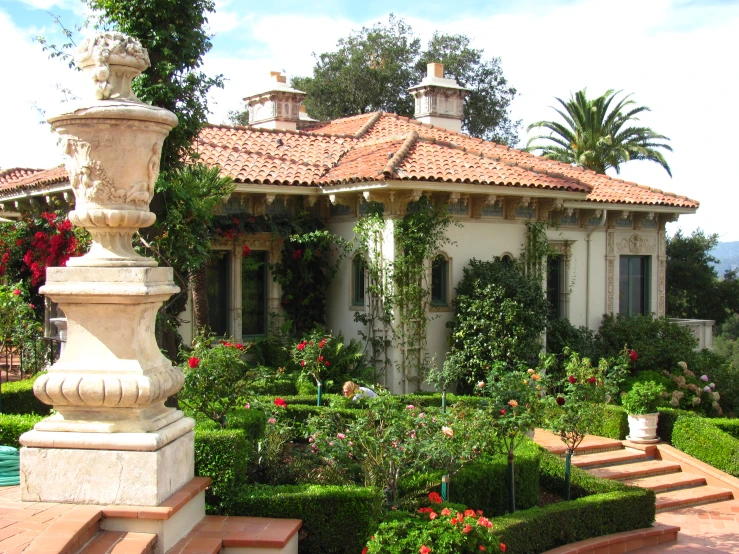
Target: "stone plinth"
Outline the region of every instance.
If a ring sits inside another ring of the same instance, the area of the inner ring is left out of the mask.
[[[54,502],[88,504],[157,506],[176,492],[193,478],[194,433],[190,430],[179,438],[154,451],[119,450],[72,448],[35,447],[27,446],[23,449],[21,459],[21,499],[28,502]],[[112,447],[118,439],[126,442],[126,433],[96,434],[95,439],[107,438]],[[24,436],[31,435],[28,442],[33,442],[33,431]],[[65,435],[65,433],[45,433],[45,435]]]

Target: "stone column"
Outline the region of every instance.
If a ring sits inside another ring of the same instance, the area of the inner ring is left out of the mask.
[[[70,182],[76,198],[76,209],[68,214],[71,222],[90,231],[93,241],[89,254],[69,260],[67,267],[49,268],[42,292],[58,304],[67,317],[68,341],[59,361],[34,383],[34,395],[57,411],[21,437],[21,489],[23,501],[99,504],[158,505],[194,477],[192,420],[163,402],[182,387],[183,375],[159,350],[154,335],[156,313],[164,301],[177,291],[170,268],[159,268],[156,261],[139,255],[132,247],[132,236],[139,228],[151,225],[156,219],[149,209],[159,171],[161,144],[178,119],[171,112],[142,103],[131,90],[131,80],[149,66],[148,54],[138,41],[120,33],[108,32],[84,41],[78,50],[78,64],[91,78],[91,99],[73,110],[48,119],[55,131],[61,135]]]

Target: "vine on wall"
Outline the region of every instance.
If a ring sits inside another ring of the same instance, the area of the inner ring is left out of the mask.
[[[364,257],[371,307],[364,313],[357,313],[354,318],[368,326],[369,343],[376,361],[382,360],[381,370],[386,372],[388,363],[387,352],[389,341],[387,332],[379,337],[376,329],[390,329],[394,343],[401,353],[400,359],[396,361],[403,379],[403,384],[410,382],[419,387],[424,377],[424,371],[429,362],[426,355],[428,316],[427,312],[430,296],[430,284],[427,277],[427,263],[442,246],[451,243],[445,232],[452,222],[445,205],[434,205],[428,197],[422,197],[419,201],[409,204],[406,216],[395,221],[394,234],[395,258],[391,261],[385,260],[381,250],[381,238],[386,226],[381,208],[368,209],[367,214],[359,219],[355,228],[358,243],[357,252]]]

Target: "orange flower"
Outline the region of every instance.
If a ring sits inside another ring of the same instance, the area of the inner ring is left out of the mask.
[[[467,517],[473,517],[476,515],[474,510],[468,509],[466,511],[465,509],[464,516]]]
[[[514,408],[518,406],[518,402],[516,400],[512,399],[508,401],[508,405]]]
[[[448,508],[445,508],[441,511],[441,515],[446,516],[451,514],[451,512]]]
[[[426,545],[422,545],[419,551],[419,554],[428,554],[432,552],[431,548],[427,547]]]

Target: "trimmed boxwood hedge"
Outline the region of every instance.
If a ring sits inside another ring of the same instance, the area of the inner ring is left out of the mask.
[[[195,475],[212,477],[212,483],[209,493],[206,498],[209,513],[221,513],[223,502],[234,493],[234,489],[245,480],[249,464],[254,452],[253,443],[247,440],[244,429],[213,429],[195,428]]]
[[[507,470],[507,455],[499,454],[484,454],[478,459],[466,465],[451,477],[449,498],[451,502],[476,510],[482,510],[486,516],[502,515],[508,510]],[[539,494],[539,467],[541,451],[533,442],[526,440],[515,451],[514,473],[516,504],[517,509],[526,509],[537,505]],[[441,494],[441,478],[445,472],[439,471],[433,473],[417,475],[400,483],[400,495],[405,496],[418,494],[424,496],[433,491]]]
[[[735,477],[739,477],[739,440],[713,424],[711,420],[699,417],[679,417],[674,425],[672,433],[672,443],[674,447],[714,467]]]
[[[733,437],[739,440],[739,419],[717,418],[715,419],[709,419],[710,423],[715,426],[719,429],[727,433]]]
[[[520,554],[536,554],[564,545],[594,537],[636,529],[650,527],[655,519],[655,493],[650,490],[627,486],[619,482],[597,478],[573,466],[571,473],[571,501],[552,504],[542,508],[534,508],[499,517],[493,520],[496,532],[500,533],[502,542],[506,544],[509,552]],[[564,491],[564,460],[541,448],[540,483],[547,490],[562,495]]]
[[[377,527],[382,511],[384,496],[379,489],[368,487],[346,486],[290,485],[277,486],[257,485],[245,485],[232,491],[224,507],[224,515],[301,519],[303,523],[299,548],[301,554],[355,554],[361,551],[366,542]]]
[[[4,414],[35,414],[45,416],[50,414],[51,406],[44,404],[35,397],[33,393],[33,384],[36,378],[31,378],[13,382],[3,383],[1,388],[0,399],[0,412]]]
[[[603,419],[597,423],[591,433],[595,435],[620,440],[625,439],[628,434],[628,415],[624,409],[620,406],[612,405],[606,405],[603,414]]]
[[[31,430],[35,424],[42,420],[43,416],[35,414],[0,414],[0,445],[7,446],[18,448],[22,447],[17,439],[24,433]]]
[[[672,443],[672,435],[674,426],[679,417],[700,417],[694,412],[671,408],[666,408],[658,408],[659,414],[657,430],[657,435],[661,440]]]

